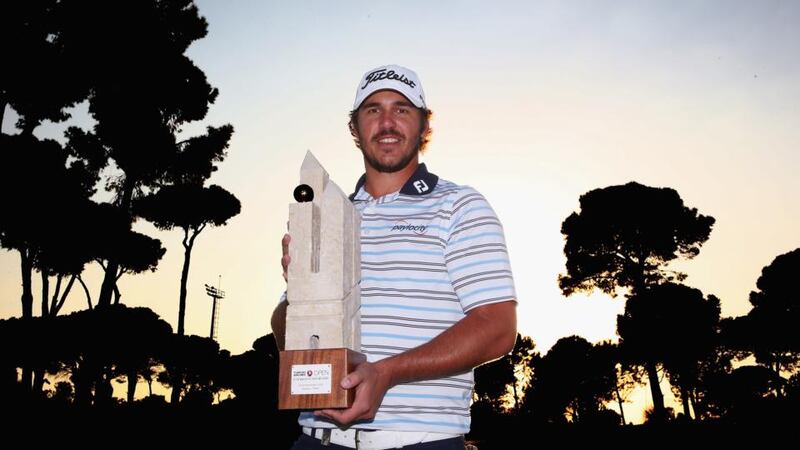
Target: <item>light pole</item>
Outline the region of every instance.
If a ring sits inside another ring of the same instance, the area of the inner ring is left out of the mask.
[[[221,283],[221,275],[219,275],[218,287],[215,287],[205,284],[206,293],[212,298],[212,312],[211,319],[210,338],[217,341],[217,337],[219,314],[221,305],[218,301],[225,297],[225,292],[220,289]]]

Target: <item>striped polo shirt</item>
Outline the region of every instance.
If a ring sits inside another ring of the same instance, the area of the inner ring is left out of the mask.
[[[373,362],[406,351],[429,341],[464,317],[466,312],[479,306],[517,299],[502,226],[486,199],[474,189],[440,179],[421,164],[401,190],[375,199],[364,188],[365,176],[361,177],[351,198],[361,217],[361,351]],[[461,434],[469,432],[471,399],[474,381],[472,370],[443,378],[402,384],[388,390],[374,420],[354,424],[353,428],[436,432]],[[303,412],[300,417],[301,425],[313,427],[331,427],[332,423]]]

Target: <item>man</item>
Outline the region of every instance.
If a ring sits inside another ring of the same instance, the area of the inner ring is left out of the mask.
[[[359,84],[349,126],[365,162],[365,174],[360,178],[351,199],[361,215],[361,292],[362,350],[369,360],[340,381],[343,388],[357,390],[352,408],[301,413],[300,422],[304,430],[294,449],[377,448],[441,449],[464,448],[463,435],[469,431],[474,367],[498,358],[512,350],[516,336],[516,297],[502,227],[487,201],[476,190],[440,179],[418,161],[430,134],[429,119],[431,115],[417,74],[401,66],[383,66],[365,73]],[[272,315],[273,330],[282,349],[285,324],[285,297]],[[289,235],[284,236],[282,267],[287,275]]]

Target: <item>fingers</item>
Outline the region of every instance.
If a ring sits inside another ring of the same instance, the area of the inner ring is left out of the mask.
[[[376,397],[376,388],[373,383],[366,382],[371,373],[370,371],[371,367],[368,362],[358,366],[355,371],[344,377],[340,383],[341,387],[345,389],[356,389],[356,397],[353,405],[349,408],[341,410],[329,409],[315,411],[315,415],[329,418],[340,424],[345,425],[364,419],[368,420],[374,418],[383,395]]]
[[[289,253],[288,247],[291,240],[290,234],[285,234],[282,239],[282,254],[281,263],[283,270],[283,277],[288,283],[288,266],[291,260]]]
[[[365,405],[364,402],[359,403],[357,400],[351,407],[343,410],[329,409],[315,411],[313,415],[320,417],[325,417],[330,419],[341,425],[348,425],[359,420],[368,420],[374,418],[375,413],[370,410],[369,405]]]
[[[282,241],[282,245],[283,255],[287,255],[288,253],[288,247],[291,240],[291,238],[289,234],[288,233],[283,236]]]

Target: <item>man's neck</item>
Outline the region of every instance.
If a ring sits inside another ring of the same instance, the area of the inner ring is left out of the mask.
[[[401,189],[416,170],[419,164],[418,158],[414,158],[407,166],[399,171],[391,173],[379,172],[368,164],[365,165],[366,178],[364,188],[373,198],[378,198],[397,191]]]

